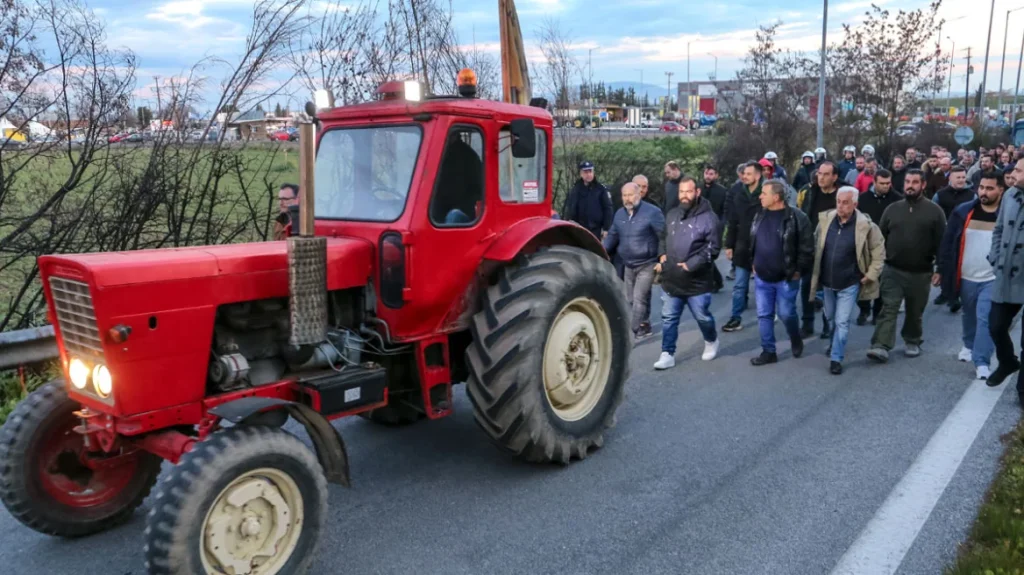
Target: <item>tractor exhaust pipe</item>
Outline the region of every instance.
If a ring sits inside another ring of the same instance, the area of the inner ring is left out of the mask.
[[[313,121],[307,120],[299,124],[299,159],[300,181],[298,235],[292,234],[287,240],[289,279],[290,344],[294,346],[315,345],[327,340],[327,305],[326,256],[327,238],[314,236],[315,180],[315,131]]]

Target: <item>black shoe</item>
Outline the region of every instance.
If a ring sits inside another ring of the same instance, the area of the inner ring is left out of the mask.
[[[642,326],[635,332],[635,338],[638,340],[650,337],[653,333],[650,327],[646,328]]]
[[[948,297],[944,294],[940,294],[933,302],[934,305],[944,305],[948,303],[949,301]]]
[[[824,329],[820,335],[820,339],[824,340],[828,340],[832,338],[833,334],[832,330],[830,329]]]
[[[866,325],[869,319],[869,315],[865,312],[861,312],[858,316],[856,320],[856,325],[862,326]]]
[[[760,355],[750,360],[750,363],[755,366],[760,366],[768,364],[773,364],[778,362],[777,354],[773,353],[762,352]]]
[[[803,338],[808,338],[814,336],[814,326],[813,322],[804,322],[800,333]]]
[[[794,358],[799,358],[803,354],[804,348],[804,344],[802,340],[792,340],[791,343],[792,347],[791,348],[792,354]]]
[[[843,370],[841,363],[834,361],[830,361],[830,372],[834,375],[838,375],[842,374]]]
[[[949,304],[949,311],[954,314],[959,312],[962,308],[962,304],[959,299]]]
[[[986,385],[990,387],[995,387],[999,385],[1010,375],[1020,368],[1020,363],[1016,361],[1014,363],[1005,365],[1001,362],[997,369],[991,373],[989,377],[986,381]]]
[[[741,321],[735,318],[731,318],[721,329],[725,332],[733,332],[741,330],[742,326]]]

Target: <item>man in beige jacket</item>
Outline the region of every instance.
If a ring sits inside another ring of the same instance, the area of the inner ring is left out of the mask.
[[[810,293],[814,295],[820,283],[823,289],[825,313],[829,324],[833,326],[830,350],[830,372],[836,375],[841,374],[850,321],[859,300],[871,301],[879,296],[879,279],[885,259],[884,239],[878,226],[867,216],[856,209],[860,193],[855,187],[845,186],[836,191],[836,209],[820,213],[816,235],[815,259]]]

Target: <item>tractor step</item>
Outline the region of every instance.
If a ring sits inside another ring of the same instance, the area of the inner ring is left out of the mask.
[[[348,366],[339,372],[329,372],[299,379],[297,383],[300,387],[305,388],[313,400],[312,407],[325,416],[354,410],[358,407],[384,403],[386,397],[387,377],[385,368],[377,367]]]

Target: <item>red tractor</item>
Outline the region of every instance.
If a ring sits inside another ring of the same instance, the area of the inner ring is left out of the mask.
[[[599,241],[580,226],[551,218],[552,118],[543,108],[485,101],[475,98],[475,82],[464,81],[457,96],[419,98],[416,84],[397,82],[380,87],[378,102],[330,109],[306,108],[315,122],[303,125],[301,216],[287,241],[116,253],[46,256],[38,260],[50,317],[56,331],[65,378],[42,387],[17,407],[0,432],[0,497],[10,513],[32,529],[55,536],[78,537],[105,530],[128,519],[157,482],[163,459],[174,463],[157,489],[145,532],[147,566],[150,574],[263,574],[303,572],[311,563],[327,513],[327,482],[349,486],[349,463],[341,436],[329,421],[354,414],[381,424],[400,425],[452,414],[452,385],[463,381],[479,428],[501,448],[528,461],[569,463],[600,446],[623,396],[632,344],[622,286]],[[304,426],[314,450],[282,428],[289,418]]]

